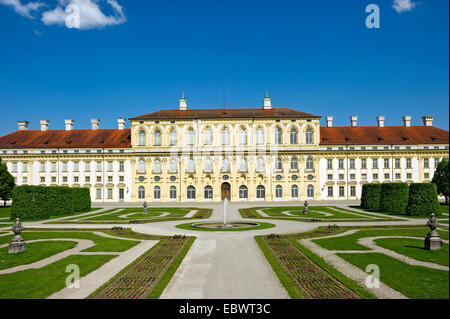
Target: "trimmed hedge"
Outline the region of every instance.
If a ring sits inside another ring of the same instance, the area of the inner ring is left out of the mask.
[[[13,190],[12,196],[11,217],[12,220],[19,218],[24,221],[29,220],[34,220],[47,219],[54,216],[67,216],[76,213],[91,211],[91,202],[89,189],[85,188],[73,188],[57,186],[46,187],[44,186],[34,186],[24,185],[22,186],[16,186]]]
[[[436,184],[430,183],[412,183],[409,188],[409,197],[408,204],[406,210],[407,215],[412,216],[428,216],[433,212],[436,216],[440,215],[440,206],[438,201],[438,197],[437,188]]]
[[[408,202],[409,192],[409,187],[407,183],[387,183],[381,184],[380,203],[379,211],[386,212],[392,214],[405,214]]]
[[[362,186],[361,203],[361,207],[367,209],[377,211],[379,210],[380,204],[381,184],[365,184]]]

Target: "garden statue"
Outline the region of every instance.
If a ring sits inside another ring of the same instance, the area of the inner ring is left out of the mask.
[[[147,210],[147,206],[148,206],[146,201],[144,201],[143,205],[144,209],[142,214],[145,215],[147,215],[148,214]]]
[[[430,229],[432,231],[430,231],[425,239],[425,249],[428,250],[437,250],[442,249],[442,241],[439,235],[436,231],[438,224],[436,217],[434,213],[432,213],[429,218],[427,225]]]
[[[15,235],[12,240],[8,247],[8,253],[10,254],[14,254],[24,252],[26,249],[26,243],[20,235],[23,229],[22,223],[19,218],[17,218],[12,228],[12,232],[13,231]]]
[[[309,209],[308,207],[309,203],[306,201],[305,200],[303,212],[304,214],[308,214],[309,213]]]

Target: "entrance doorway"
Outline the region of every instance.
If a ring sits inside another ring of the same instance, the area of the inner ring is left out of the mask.
[[[231,187],[229,183],[223,183],[221,186],[221,198],[223,201],[226,197],[230,202]]]

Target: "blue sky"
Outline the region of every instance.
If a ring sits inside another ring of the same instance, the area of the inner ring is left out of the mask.
[[[349,115],[359,115],[359,125],[376,125],[376,115],[386,115],[386,125],[402,125],[402,115],[412,115],[412,125],[422,125],[421,115],[435,115],[434,125],[448,130],[449,112],[449,39],[448,0],[399,1],[414,6],[401,12],[393,8],[393,1],[337,1],[333,0],[263,1],[243,0],[186,1],[157,1],[93,0],[77,0],[83,2],[92,2],[108,20],[99,20],[86,29],[70,29],[43,19],[44,13],[76,0],[42,1],[36,10],[20,11],[28,0],[0,0],[0,136],[17,130],[16,120],[30,120],[30,129],[39,129],[39,119],[50,119],[50,129],[64,129],[64,119],[75,119],[75,128],[90,128],[90,118],[101,118],[101,128],[116,128],[118,117],[132,117],[163,108],[176,108],[181,92],[185,91],[189,107],[223,107],[223,85],[225,85],[226,107],[259,107],[268,89],[274,107],[289,107],[313,114],[334,116],[334,125],[349,125]],[[366,5],[374,3],[380,7],[381,29],[369,29],[365,27]],[[122,13],[111,7],[111,3],[120,5]]]

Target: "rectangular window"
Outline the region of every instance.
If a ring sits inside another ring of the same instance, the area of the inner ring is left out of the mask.
[[[106,164],[108,164],[108,171],[113,171],[113,163],[114,162],[110,161]]]
[[[25,184],[29,183],[28,182],[28,178],[27,177],[23,177],[22,179],[22,183]]]
[[[385,158],[384,161],[384,168],[387,169],[389,168],[389,159]]]
[[[52,183],[56,183],[56,177],[51,177],[51,181]]]
[[[344,160],[343,159],[339,159],[338,164],[339,162],[339,169],[344,169]]]
[[[412,167],[412,160],[409,158],[407,158],[406,161],[406,167],[407,169],[411,169]]]
[[[400,163],[400,159],[396,158],[395,161],[395,167],[396,169],[400,169],[401,168]]]
[[[384,178],[387,179],[391,178],[390,177],[390,175],[391,174],[388,173],[384,174]]]
[[[333,167],[332,159],[328,159],[327,162],[327,169],[332,169]]]
[[[124,176],[119,176],[119,182],[124,182]]]
[[[328,174],[327,176],[328,180],[332,180],[333,178],[333,174]]]
[[[68,167],[67,162],[63,162],[62,165],[63,166],[62,169],[63,172],[67,172],[67,165]]]
[[[27,162],[23,162],[22,165],[22,172],[26,173],[27,171],[28,173],[28,164]]]
[[[40,165],[40,172],[45,172],[45,162],[41,162]]]
[[[63,182],[66,183],[67,183],[67,178],[65,175],[62,179]]]
[[[378,174],[376,173],[373,174],[373,179],[376,179],[374,180],[378,179]]]
[[[74,182],[77,183],[79,182],[79,177],[77,176],[74,177]]]
[[[353,180],[355,179],[355,174],[350,174],[350,179]]]
[[[74,172],[78,172],[79,170],[79,162],[75,162],[73,163],[74,165]]]
[[[435,158],[435,160],[434,167],[437,168],[439,164],[440,163],[439,158]]]
[[[121,161],[119,163],[119,170],[120,172],[124,172],[124,163],[125,162]]]
[[[355,169],[355,160],[354,159],[350,159],[350,169]]]
[[[40,177],[40,181],[41,183],[45,183],[45,177]]]
[[[361,159],[361,167],[362,169],[366,169],[367,167],[367,163],[366,159]]]
[[[412,178],[412,174],[411,173],[407,173],[407,179],[411,179]]]
[[[427,179],[429,178],[429,173],[424,173],[424,178]]]
[[[354,186],[350,186],[350,196],[355,197],[356,195],[356,187]]]
[[[328,197],[333,197],[333,187],[332,186],[328,186]]]
[[[96,167],[97,172],[103,171],[102,170],[102,163],[100,162],[95,163],[97,164],[97,169]]]
[[[113,189],[109,188],[107,190],[108,197],[106,198],[111,199],[113,198]]]
[[[340,180],[344,180],[344,174],[339,174],[339,178]]]
[[[367,173],[366,175],[365,173],[361,175],[361,178],[365,180],[366,178],[367,180]]]
[[[96,180],[97,182],[101,182],[101,176],[97,176]]]
[[[85,162],[85,170],[86,172],[90,172],[90,162]]]
[[[17,162],[13,162],[12,165],[12,172],[16,173],[17,171]]]
[[[429,168],[429,159],[428,158],[424,158],[424,168]]]
[[[113,177],[112,176],[108,176],[108,182],[113,182]]]
[[[345,195],[345,191],[344,186],[339,186],[339,195],[340,197],[344,197]]]
[[[57,167],[57,163],[56,162],[52,162],[51,165],[51,170],[52,172],[56,172]]]
[[[396,179],[401,179],[401,174],[400,173],[396,173],[395,176]]]
[[[88,183],[90,182],[90,176],[86,176],[85,178],[85,182]]]
[[[100,189],[96,189],[96,199],[101,199],[102,195],[102,190]]]
[[[373,166],[372,164],[373,168],[374,169],[378,169],[378,159],[373,159]]]

